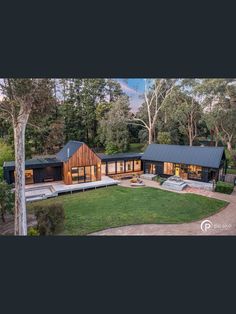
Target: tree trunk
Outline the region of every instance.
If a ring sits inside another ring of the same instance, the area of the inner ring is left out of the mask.
[[[227,144],[227,148],[231,153],[232,149],[232,146],[230,141],[228,141]]]
[[[190,129],[189,132],[189,146],[192,146],[193,144],[193,139],[192,134]]]
[[[149,134],[148,132],[149,136],[149,144],[152,144],[152,129],[151,128],[148,130]]]
[[[5,219],[3,211],[1,214],[2,222],[5,223]]]
[[[19,121],[14,127],[14,132],[15,154],[15,229],[14,231],[15,235],[27,235],[27,228],[26,211],[25,188],[25,132],[26,124],[27,120],[25,121]]]

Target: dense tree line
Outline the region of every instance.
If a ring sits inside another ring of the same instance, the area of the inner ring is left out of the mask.
[[[152,143],[151,142],[198,145],[202,142],[211,140],[212,145],[226,145],[230,151],[235,144],[236,104],[235,79],[191,79],[173,80],[169,79],[147,80],[142,104],[136,113],[132,112],[128,97],[124,94],[118,81],[110,79],[58,79],[50,80],[51,98],[50,106],[45,106],[35,109],[28,122],[25,135],[26,139],[25,147],[27,158],[37,155],[48,154],[54,154],[69,140],[76,140],[83,141],[98,150],[103,150],[110,153],[128,151],[130,142]],[[12,125],[2,112],[0,116],[0,138],[13,147],[14,134]]]
[[[142,128],[139,135],[141,141],[178,144],[195,145],[208,142],[208,145],[225,145],[231,152],[236,142],[236,79],[178,79],[173,85],[167,80],[153,80],[154,82],[146,93],[144,102],[135,116],[131,119],[131,123],[135,124],[139,124]],[[149,121],[155,121],[154,127]],[[159,87],[165,85],[164,91]],[[166,90],[170,91],[166,96]]]

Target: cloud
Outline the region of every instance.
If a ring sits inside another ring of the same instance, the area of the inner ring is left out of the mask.
[[[136,90],[135,89],[130,87],[129,85],[128,87],[128,84],[122,80],[118,80],[120,84],[123,91],[128,94],[133,95],[140,95],[140,93]]]
[[[142,104],[143,100],[141,96],[142,96],[142,92],[139,91],[134,88],[130,87],[123,79],[118,79],[118,81],[120,84],[123,91],[124,92],[128,95],[130,100],[131,110],[134,112],[136,112],[140,106]]]

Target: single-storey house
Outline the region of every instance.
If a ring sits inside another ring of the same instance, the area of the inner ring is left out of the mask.
[[[101,154],[97,154],[84,143],[77,141],[69,141],[56,155],[48,158],[37,158],[26,160],[25,165],[25,176],[26,184],[30,184],[54,181],[63,181],[68,185],[96,181],[101,180],[101,175],[114,176],[130,175],[143,173],[156,174],[163,176],[177,175],[184,179],[197,180],[207,182],[218,178],[224,174],[226,165],[225,151],[223,147],[209,147],[173,145],[151,144],[148,146],[144,153],[123,153],[111,155]],[[14,183],[14,177],[15,165],[14,160],[10,162],[5,162],[3,167],[4,177],[5,181],[10,184]]]
[[[116,174],[123,174],[127,173],[130,174],[139,172],[142,170],[141,159],[142,154],[139,153],[135,154],[126,153],[113,155],[97,154],[84,143],[77,141],[69,141],[56,155],[48,158],[38,158],[26,160],[25,165],[25,180],[26,184],[40,183],[54,181],[63,181],[67,185],[97,181],[101,180],[101,175],[107,175],[112,176]],[[14,170],[15,172],[15,164],[14,160],[9,162],[5,162],[3,166],[4,180],[10,184],[14,183],[15,179]]]
[[[215,147],[193,146],[158,144],[150,144],[145,151],[142,158],[144,173],[155,174],[165,177],[174,175],[179,176],[183,179],[197,180],[199,181],[208,182],[214,179],[216,180],[224,174],[225,174],[226,162],[224,147]]]

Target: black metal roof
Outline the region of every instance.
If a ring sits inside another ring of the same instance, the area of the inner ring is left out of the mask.
[[[56,155],[56,157],[60,160],[64,162],[68,160],[84,143],[83,142],[75,141],[69,141]]]
[[[199,166],[215,168],[219,168],[221,160],[224,154],[224,147],[213,147],[191,146],[178,145],[156,144],[150,144],[147,148],[143,155],[141,159],[144,160],[157,161],[178,163],[187,164],[199,165]]]
[[[144,153],[120,153],[107,155],[107,154],[100,153],[96,154],[101,158],[102,161],[107,161],[120,160],[124,159],[122,160],[136,159],[140,159],[143,154]]]
[[[51,157],[45,158],[41,157],[43,158],[39,158],[29,159],[25,161],[25,166],[26,168],[30,167],[35,168],[41,168],[49,166],[61,166],[62,162],[55,157]],[[3,168],[7,168],[10,170],[15,168],[15,161],[10,161],[8,162],[4,162]]]

